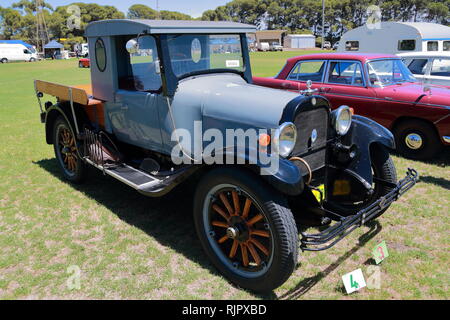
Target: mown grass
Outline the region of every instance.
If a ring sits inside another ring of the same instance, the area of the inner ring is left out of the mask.
[[[287,282],[271,294],[259,296],[233,286],[214,269],[203,253],[196,237],[192,220],[192,186],[182,186],[163,198],[146,198],[119,182],[92,170],[90,179],[84,184],[75,186],[64,182],[54,159],[52,146],[46,144],[33,87],[33,79],[42,79],[67,84],[80,84],[89,82],[89,69],[77,69],[77,60],[5,64],[0,67],[0,299],[57,298],[124,299],[301,299],[447,299],[449,295],[449,189],[448,150],[432,163],[410,161],[396,156],[394,158],[399,175],[403,175],[407,167],[414,167],[421,173],[421,179],[417,186],[393,205],[377,224],[372,224],[373,232],[364,237],[370,227],[364,227],[356,231],[332,249],[318,253],[305,252],[300,255],[298,268]],[[381,239],[386,241],[391,254],[381,265],[381,289],[365,289],[349,296],[344,293],[340,276],[361,267],[367,278],[368,267],[372,265],[371,250]],[[285,62],[285,58],[299,54],[295,52],[277,53],[252,53],[254,75],[269,76],[276,74]],[[66,282],[71,275],[67,270],[73,264],[81,269],[80,289],[69,289]]]

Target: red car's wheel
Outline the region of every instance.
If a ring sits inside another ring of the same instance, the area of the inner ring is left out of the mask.
[[[434,127],[427,122],[419,120],[409,120],[407,121],[403,121],[394,128],[394,133],[396,141],[396,147],[398,152],[404,156],[412,159],[423,160],[432,158],[438,153],[441,148],[441,143]]]

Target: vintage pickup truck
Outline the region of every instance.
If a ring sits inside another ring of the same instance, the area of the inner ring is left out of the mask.
[[[353,115],[350,107],[342,106],[331,113],[329,101],[310,90],[305,90],[302,95],[253,85],[246,33],[255,31],[254,26],[228,22],[125,20],[109,20],[91,23],[86,29],[91,59],[91,86],[70,87],[37,80],[35,86],[48,143],[53,145],[57,161],[65,178],[74,183],[80,183],[87,175],[87,167],[92,166],[128,185],[146,196],[162,196],[182,182],[191,184],[196,191],[193,201],[193,216],[198,236],[207,255],[218,269],[236,285],[256,291],[270,291],[285,282],[296,267],[299,249],[315,251],[330,248],[356,228],[381,215],[400,196],[415,184],[418,177],[416,170],[409,169],[403,179],[397,181],[395,168],[387,150],[395,148],[393,137],[388,130],[367,118]],[[325,231],[313,234],[303,232],[299,235],[295,218],[308,215],[316,217],[315,223],[325,225]],[[56,103],[41,101],[45,93],[58,98]]]

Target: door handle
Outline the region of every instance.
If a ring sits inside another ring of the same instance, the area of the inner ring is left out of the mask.
[[[125,111],[128,110],[128,106],[129,105],[125,104],[121,106],[121,110]]]
[[[391,97],[385,97],[385,100],[390,100],[390,101],[394,99]]]

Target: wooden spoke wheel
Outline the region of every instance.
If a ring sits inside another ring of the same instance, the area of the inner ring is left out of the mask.
[[[289,277],[297,263],[298,245],[298,235],[295,222],[286,200],[281,194],[264,181],[262,177],[247,170],[234,167],[213,169],[203,177],[197,188],[194,200],[194,219],[197,233],[204,250],[215,266],[227,277],[238,286],[259,292],[266,292],[272,290],[280,285]]]
[[[86,166],[78,154],[77,140],[72,130],[65,119],[61,116],[54,121],[53,130],[53,140],[55,155],[65,178],[70,181],[76,183],[80,182],[84,179],[86,171]]]
[[[258,207],[254,200],[245,192],[233,186],[225,186],[211,195],[208,224],[209,224],[209,234],[217,243],[218,247],[223,255],[227,257],[232,265],[236,268],[250,272],[258,272],[265,268],[269,263],[272,256],[272,238],[270,229],[267,220],[264,216],[262,209]]]
[[[74,136],[68,127],[62,127],[58,132],[58,144],[61,156],[62,156],[64,168],[69,172],[72,173],[76,172],[78,154],[77,156],[77,149]]]

